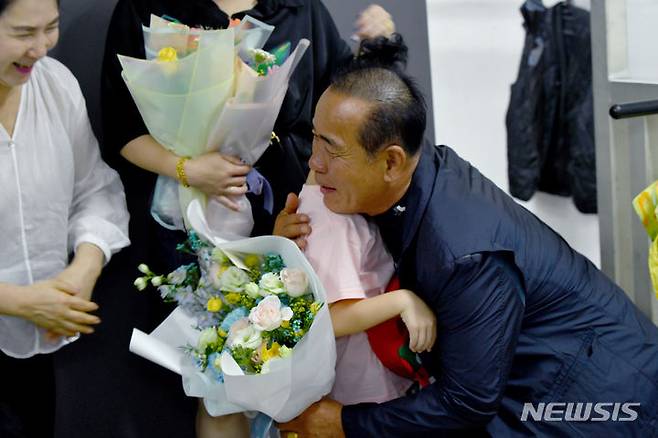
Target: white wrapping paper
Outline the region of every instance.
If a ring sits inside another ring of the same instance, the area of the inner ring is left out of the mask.
[[[244,375],[231,356],[223,355],[221,360],[224,373],[224,383],[219,383],[199,371],[182,349],[186,345],[196,345],[200,332],[193,329],[194,320],[177,308],[150,336],[134,329],[129,350],[182,375],[186,395],[203,398],[207,411],[214,416],[243,411],[260,411],[272,417],[279,422],[285,422],[297,416],[310,405],[330,392],[334,382],[336,353],[333,329],[327,305],[323,305],[317,314],[309,331],[295,347],[291,356],[271,361],[269,374]],[[199,235],[214,243],[232,257],[237,253],[248,253],[263,254],[273,252],[281,255],[287,267],[302,268],[308,275],[310,288],[316,301],[326,302],[326,294],[320,281],[303,254],[293,242],[282,237],[264,236],[230,242],[226,242],[210,232],[198,202],[194,201],[187,212],[191,222]]]

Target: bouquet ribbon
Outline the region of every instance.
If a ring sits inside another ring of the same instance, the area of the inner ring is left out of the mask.
[[[272,214],[273,206],[273,194],[271,186],[268,180],[259,172],[256,169],[252,168],[246,176],[247,180],[248,192],[257,195],[263,194],[264,200],[264,208],[268,213]]]

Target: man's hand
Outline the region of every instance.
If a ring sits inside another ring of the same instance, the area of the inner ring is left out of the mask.
[[[278,425],[282,438],[344,438],[345,436],[342,426],[341,414],[342,408],[341,404],[331,399],[325,398],[307,408],[302,414],[289,422]]]
[[[372,4],[361,13],[355,23],[356,32],[352,37],[352,39],[358,40],[370,39],[382,36],[389,38],[394,31],[395,33],[395,25],[390,14],[385,9],[378,5]]]
[[[306,214],[296,214],[299,203],[299,199],[296,194],[290,193],[286,199],[286,203],[283,209],[277,216],[274,227],[273,234],[294,240],[298,247],[303,251],[306,247],[307,243],[306,238],[311,232],[311,228],[309,224],[310,219]]]

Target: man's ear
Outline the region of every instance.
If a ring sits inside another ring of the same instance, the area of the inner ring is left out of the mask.
[[[407,175],[408,157],[404,149],[400,146],[395,144],[387,146],[382,152],[386,163],[386,169],[384,177],[387,183],[391,183]]]

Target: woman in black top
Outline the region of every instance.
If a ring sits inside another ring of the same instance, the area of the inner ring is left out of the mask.
[[[294,73],[274,129],[280,140],[269,148],[255,166],[270,181],[274,194],[274,212],[280,211],[289,192],[298,192],[306,178],[307,161],[310,156],[312,114],[315,104],[326,87],[333,72],[352,57],[351,50],[341,38],[332,19],[324,5],[318,0],[261,0],[252,7],[252,0],[217,1],[207,0],[120,0],[115,10],[108,34],[102,80],[102,99],[105,157],[119,170],[126,188],[131,221],[131,230],[144,237],[153,234],[155,225],[149,214],[150,199],[157,173],[147,172],[137,166],[159,173],[175,177],[175,165],[179,157],[165,150],[150,137],[139,113],[120,75],[121,69],[116,54],[145,58],[141,25],[149,25],[150,14],[167,15],[193,27],[214,28],[227,28],[230,18],[220,7],[232,12],[244,6],[251,9],[231,14],[233,19],[249,15],[276,27],[265,45],[266,50],[288,41],[295,47],[300,39],[308,38],[312,43]],[[219,153],[211,153],[185,162],[185,172],[191,184],[211,195],[242,193],[243,176],[250,168],[227,161]],[[252,199],[255,223],[254,235],[272,233],[273,216],[267,213]],[[387,21],[393,24],[384,10],[380,8],[368,22]],[[160,149],[157,160],[144,158],[144,151],[151,148]],[[374,28],[364,35],[371,36],[384,29]],[[228,177],[221,178],[231,174],[233,183],[227,183]],[[140,246],[140,242],[134,242],[132,246]]]
[[[67,349],[59,358],[62,365],[57,368],[60,401],[58,415],[58,436],[81,436],[135,438],[150,436],[183,438],[192,436],[196,401],[184,396],[178,376],[127,351],[132,327],[150,333],[173,308],[163,304],[156,293],[137,293],[132,286],[138,264],[144,261],[159,272],[167,272],[181,263],[172,248],[186,236],[182,233],[165,230],[150,217],[150,201],[158,172],[175,176],[176,156],[165,149],[159,159],[146,163],[143,156],[145,150],[162,147],[151,138],[121,77],[117,54],[145,58],[141,25],[148,25],[151,14],[172,17],[189,26],[218,29],[228,27],[229,17],[240,18],[247,14],[276,27],[264,48],[269,49],[289,41],[294,49],[300,39],[307,38],[312,43],[294,73],[274,129],[280,140],[272,144],[255,166],[271,183],[274,196],[274,214],[281,210],[289,192],[298,192],[307,177],[307,163],[311,150],[311,124],[314,107],[335,70],[351,58],[351,50],[341,38],[329,13],[319,0],[118,0],[108,32],[101,87],[104,140],[102,147],[104,159],[118,171],[122,179],[131,216],[130,229],[131,246],[115,258],[99,281],[95,294],[100,307],[99,315],[103,321],[93,338]],[[241,193],[243,182],[241,178],[249,169],[215,153],[184,163],[189,182],[215,194]],[[379,7],[369,7],[357,22],[357,36],[365,38],[393,32],[393,24],[388,13]],[[274,216],[261,208],[258,198],[248,195],[252,204],[255,225],[252,235],[272,233]]]

